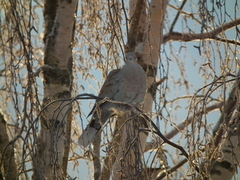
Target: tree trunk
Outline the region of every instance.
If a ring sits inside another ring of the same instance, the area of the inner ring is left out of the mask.
[[[53,179],[64,179],[66,176],[68,156],[70,145],[71,119],[71,104],[67,101],[58,101],[48,104],[54,100],[63,100],[71,97],[72,83],[72,44],[74,32],[75,19],[74,17],[77,7],[77,0],[68,1],[46,0],[44,6],[45,30],[45,35],[44,39],[45,45],[45,53],[43,75],[44,73],[44,94],[43,111],[41,115],[41,127],[40,134],[37,141],[36,155],[33,161],[34,171],[33,179]]]
[[[214,129],[215,146],[218,150],[217,154],[214,154],[214,160],[210,169],[210,175],[213,180],[231,180],[236,173],[238,168],[240,164],[240,147],[239,143],[240,131],[240,127],[239,123],[240,117],[239,110],[240,112],[240,106],[239,102],[240,98],[240,88],[239,90],[240,84],[239,79],[237,79],[230,93],[229,97],[226,102],[222,115]],[[239,78],[239,73],[237,77]]]
[[[1,159],[0,157],[1,162],[0,165],[1,163],[0,179],[4,179],[8,180],[9,179],[17,179],[18,175],[17,176],[17,171],[14,154],[14,149],[12,145],[10,143],[9,145],[9,140],[7,132],[6,122],[2,113],[0,111],[0,145]]]
[[[162,36],[164,16],[168,0],[163,1],[153,0],[151,2],[148,9],[149,12],[148,15],[145,13],[147,8],[145,2],[141,0],[134,0],[130,2],[130,19],[132,19],[132,22],[130,22],[130,28],[128,36],[129,38],[128,46],[128,50],[137,52],[139,59],[140,64],[142,65],[147,74],[148,86],[149,90],[154,86],[157,70],[158,62],[160,58],[160,54],[159,50],[162,43]],[[113,173],[114,179],[144,179],[147,177],[143,177],[143,164],[142,159],[146,141],[147,135],[144,133],[139,131],[139,127],[142,125],[144,120],[140,118],[136,118],[126,123],[122,129],[122,136],[120,145],[118,151],[117,158],[113,166]],[[157,91],[148,91],[144,103],[143,112],[151,112],[152,110],[153,97]],[[129,116],[124,119],[128,121],[131,116]]]
[[[240,127],[239,122],[240,116],[239,112],[240,108],[238,104],[238,106],[231,117],[232,123],[231,122],[230,127],[227,128],[227,132],[224,135],[225,140],[221,140],[223,141],[219,144],[220,148],[219,151],[219,155],[217,155],[217,159],[214,161],[210,171],[210,175],[212,179],[213,180],[231,180],[234,176],[235,175],[240,164],[239,165],[240,159],[240,148],[239,143],[240,131]]]

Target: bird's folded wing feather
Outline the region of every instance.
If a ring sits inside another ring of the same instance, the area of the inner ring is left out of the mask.
[[[108,74],[108,75],[100,91],[99,96],[99,97],[103,98],[108,97],[110,99],[114,100],[114,96],[119,90],[120,85],[123,79],[123,78],[120,72],[121,69],[116,69],[112,71]]]
[[[113,100],[114,96],[117,92],[119,87],[117,84],[121,81],[122,77],[119,72],[120,72],[121,69],[115,69],[108,74],[106,79],[102,87],[98,96],[98,97],[103,98],[107,97],[112,100]],[[96,107],[96,105],[94,105],[94,106],[88,115],[88,118],[93,113]],[[97,100],[97,102],[99,101],[101,100]]]

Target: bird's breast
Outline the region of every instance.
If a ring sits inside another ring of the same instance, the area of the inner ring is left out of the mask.
[[[135,104],[142,103],[144,99],[146,91],[146,75],[144,71],[140,65],[132,64],[134,65],[129,65],[122,69],[123,71],[121,72],[124,79],[123,87],[126,101]]]

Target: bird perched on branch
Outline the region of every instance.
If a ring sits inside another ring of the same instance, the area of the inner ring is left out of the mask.
[[[146,92],[147,87],[146,78],[146,74],[142,67],[137,63],[137,58],[134,52],[130,52],[126,54],[126,64],[120,69],[116,69],[110,72],[107,77],[99,93],[98,97],[103,98],[109,98],[109,100],[118,101],[131,104],[132,105],[138,107],[143,103]],[[94,141],[97,134],[100,133],[102,127],[109,118],[115,115],[120,115],[129,110],[129,107],[127,110],[126,105],[117,103],[109,102],[108,101],[98,104],[100,100],[96,100],[96,103],[93,109],[89,114],[93,113],[92,117],[89,124],[83,132],[78,141],[81,146],[85,147]]]

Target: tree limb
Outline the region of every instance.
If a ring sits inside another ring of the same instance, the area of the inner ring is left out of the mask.
[[[201,21],[200,21],[196,18],[195,18],[193,13],[189,13],[184,11],[181,9],[170,4],[168,4],[168,6],[174,9],[179,12],[179,13],[184,14],[184,15],[189,17],[195,21],[200,24],[202,24]],[[207,25],[206,27],[208,27]]]
[[[165,135],[165,136],[167,139],[171,139],[173,137],[180,131],[187,127],[193,120],[194,117],[198,116],[204,112],[201,111],[199,111],[195,113],[194,116],[192,116],[188,118],[184,121],[175,127],[175,128]],[[221,108],[223,106],[224,102],[221,102],[217,103],[208,107],[206,107],[205,112],[205,114],[218,108]]]
[[[240,18],[238,18],[219,27],[209,32],[196,34],[185,33],[177,32],[169,32],[169,33],[164,35],[163,38],[163,43],[165,43],[169,41],[183,41],[185,42],[197,40],[210,39],[232,43],[239,45],[240,45],[240,42],[237,41],[224,39],[224,40],[216,36],[219,34],[236,26],[240,25]]]
[[[157,176],[155,180],[161,180],[162,179],[167,175],[175,171],[182,166],[189,160],[186,159],[184,159],[178,163],[170,169],[166,171],[160,171],[159,175]]]

